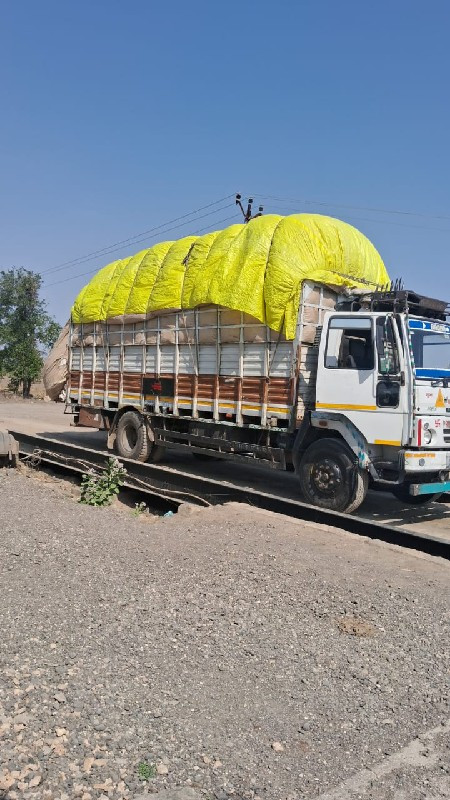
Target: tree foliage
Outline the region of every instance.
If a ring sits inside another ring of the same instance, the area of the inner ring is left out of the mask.
[[[38,297],[42,279],[40,275],[24,269],[11,269],[6,271],[0,271],[0,376],[8,376],[11,390],[18,391],[21,387],[24,398],[30,396],[31,383],[39,377],[43,364],[43,356],[54,343],[58,336],[61,328],[57,322],[53,320],[47,312],[45,302]]]

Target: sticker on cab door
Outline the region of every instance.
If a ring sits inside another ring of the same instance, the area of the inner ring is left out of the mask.
[[[446,400],[444,400],[444,397],[441,389],[439,389],[439,390],[435,405],[436,408],[445,408],[446,406]]]

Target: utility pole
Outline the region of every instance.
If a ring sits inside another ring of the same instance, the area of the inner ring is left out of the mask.
[[[262,216],[263,211],[263,207],[261,204],[258,208],[258,212],[252,216],[253,197],[248,199],[247,208],[245,212],[242,202],[242,198],[241,194],[237,193],[235,198],[236,204],[240,208],[243,215],[245,225],[251,220],[257,217]]]

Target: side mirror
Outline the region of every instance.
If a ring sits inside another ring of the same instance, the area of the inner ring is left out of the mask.
[[[377,385],[376,396],[377,406],[381,408],[395,408],[399,406],[400,392],[400,384],[396,382],[380,381]]]

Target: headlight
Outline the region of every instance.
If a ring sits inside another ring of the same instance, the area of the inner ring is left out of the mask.
[[[434,428],[430,427],[429,423],[425,423],[423,427],[422,441],[424,445],[429,445],[432,441],[435,436],[436,436],[436,432]]]
[[[424,445],[428,445],[431,444],[432,438],[433,438],[431,429],[424,429],[422,438],[423,442]]]

